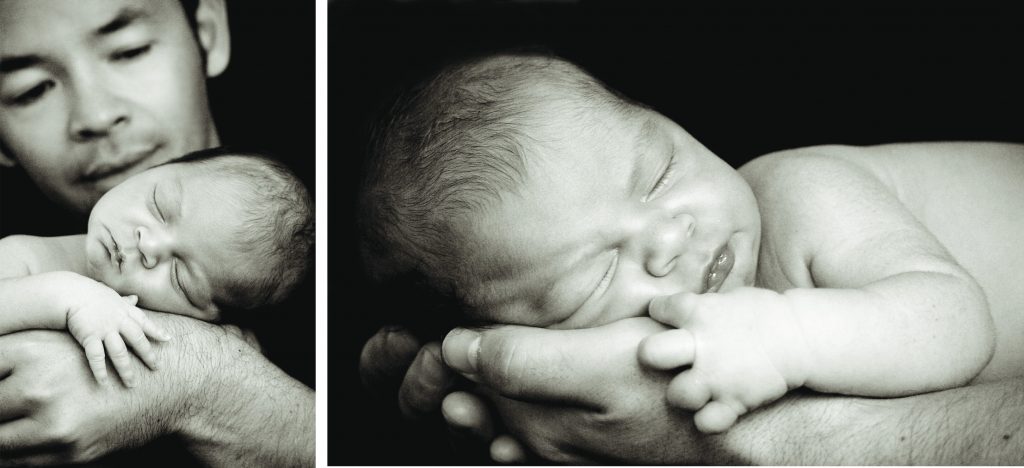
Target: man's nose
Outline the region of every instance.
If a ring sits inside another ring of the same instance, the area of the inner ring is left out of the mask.
[[[127,104],[112,88],[106,85],[100,77],[94,77],[90,79],[82,79],[74,89],[72,99],[72,106],[69,124],[71,137],[77,141],[86,141],[107,136],[117,127],[128,122],[129,117]]]
[[[166,232],[162,230],[149,228],[144,226],[139,226],[135,231],[137,246],[143,266],[149,269],[154,268],[160,264],[163,260],[171,255],[173,247],[171,236]]]
[[[649,227],[645,248],[645,268],[648,273],[656,277],[662,277],[668,275],[673,269],[680,256],[685,252],[686,245],[694,230],[695,220],[693,216],[684,213],[661,219]]]

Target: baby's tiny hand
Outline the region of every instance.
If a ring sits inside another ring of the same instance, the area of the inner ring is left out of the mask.
[[[742,414],[776,400],[789,390],[803,385],[805,378],[803,346],[799,328],[792,319],[788,300],[781,294],[768,290],[753,288],[740,288],[733,291],[700,295],[688,293],[656,298],[649,304],[649,313],[655,320],[678,328],[649,336],[639,346],[639,359],[641,364],[660,370],[669,370],[690,366],[673,379],[668,388],[667,398],[670,404],[695,412],[695,422],[698,429],[706,433],[722,432],[732,426]]]
[[[67,316],[67,325],[70,332],[84,348],[90,368],[100,383],[106,383],[108,379],[105,358],[105,350],[125,385],[129,387],[135,387],[135,377],[130,364],[130,359],[125,342],[129,344],[134,351],[149,368],[156,370],[157,360],[148,338],[164,341],[171,339],[167,333],[148,318],[142,310],[136,307],[137,297],[133,295],[122,297],[116,292],[101,283],[95,283],[95,287],[90,286],[76,291],[75,305],[69,309]]]

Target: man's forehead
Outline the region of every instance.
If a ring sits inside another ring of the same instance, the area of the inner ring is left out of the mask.
[[[0,4],[0,29],[3,33],[3,39],[0,43],[0,50],[10,53],[23,49],[45,48],[47,44],[68,40],[79,42],[108,35],[121,29],[132,22],[143,21],[165,22],[174,17],[179,7],[177,0],[1,0]]]

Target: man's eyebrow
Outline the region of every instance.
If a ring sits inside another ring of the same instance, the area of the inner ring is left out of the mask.
[[[22,55],[20,56],[16,56],[0,57],[0,73],[11,73],[35,66],[42,62],[42,58],[37,55]]]
[[[642,174],[641,168],[642,166],[641,161],[648,155],[651,144],[651,140],[656,128],[655,122],[653,118],[647,118],[642,125],[637,134],[633,142],[633,153],[639,156],[633,160],[629,180],[628,193],[633,194],[637,190],[637,186],[640,182],[639,178]]]
[[[109,35],[127,27],[137,20],[146,18],[149,16],[148,12],[138,8],[130,7],[125,7],[118,11],[114,18],[94,31],[93,35],[97,37]]]

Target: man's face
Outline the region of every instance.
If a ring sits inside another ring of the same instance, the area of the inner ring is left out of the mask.
[[[538,119],[562,128],[528,143],[525,181],[521,186],[502,195],[501,199],[476,213],[466,229],[460,257],[470,267],[466,276],[474,283],[463,291],[478,320],[564,328],[582,328],[611,322],[621,318],[645,315],[651,298],[687,291],[700,293],[722,291],[753,284],[760,242],[760,216],[751,188],[739,174],[672,121],[648,109],[626,118],[609,111],[606,116],[579,126],[568,124],[580,120],[556,111]]]
[[[241,245],[237,236],[245,230],[245,195],[250,189],[242,183],[220,174],[208,166],[192,164],[171,164],[144,171],[112,189],[99,200],[90,214],[85,246],[89,275],[121,293],[139,295],[139,306],[206,319],[214,318],[218,312],[215,302],[224,301],[228,292],[225,287],[241,272],[250,272],[259,269],[250,246]]]
[[[178,0],[2,0],[0,8],[0,150],[24,168],[34,182],[53,199],[80,212],[87,212],[102,194],[131,175],[182,154],[218,144],[207,101],[203,55]]]

